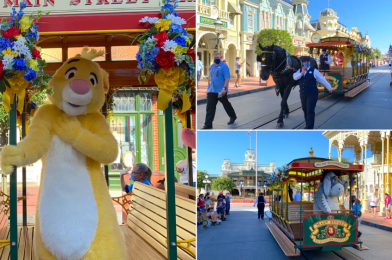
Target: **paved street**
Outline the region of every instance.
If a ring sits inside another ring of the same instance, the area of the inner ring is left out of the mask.
[[[324,129],[392,129],[392,120],[388,120],[386,116],[392,112],[392,89],[389,85],[390,81],[389,67],[385,65],[370,70],[369,77],[372,83],[369,88],[353,98],[344,98],[342,95],[334,94],[319,100],[316,109],[316,119],[315,128]],[[220,102],[217,107],[217,111],[213,125],[214,129],[250,129],[254,128],[263,129],[275,129],[276,119],[280,110],[280,104],[281,98],[276,96],[275,89],[272,89],[251,94],[235,97],[229,99],[235,110],[238,118],[234,125],[227,126],[229,119]],[[288,102],[291,112],[288,118],[284,120],[285,125],[283,129],[290,129],[301,128],[304,121],[303,112],[300,106],[300,102],[298,86],[291,93]],[[206,104],[198,105],[197,128],[203,128],[206,111]]]
[[[392,232],[386,231],[363,225],[361,225],[359,229],[363,234],[361,238],[364,243],[370,250],[362,252],[351,248],[338,251],[344,258],[339,257],[331,252],[313,251],[309,251],[299,257],[291,258],[286,257],[274,239],[264,222],[257,219],[257,213],[256,208],[249,206],[232,206],[230,214],[227,218],[221,225],[204,227],[198,225],[198,259],[208,260],[213,259],[272,259],[276,260],[285,259],[291,259],[295,260],[304,259],[315,259],[319,260],[342,259],[354,260],[359,259],[371,259],[384,260],[391,259],[392,251]]]

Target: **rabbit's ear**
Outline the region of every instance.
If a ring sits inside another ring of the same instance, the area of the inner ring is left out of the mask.
[[[323,185],[324,193],[326,196],[329,196],[331,191],[331,186],[332,178],[336,176],[333,172],[329,172],[325,177],[323,181]]]

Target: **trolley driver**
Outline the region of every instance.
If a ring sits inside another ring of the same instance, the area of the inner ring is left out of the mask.
[[[258,213],[258,219],[260,219],[260,217],[263,221],[264,219],[264,213],[265,203],[267,202],[265,196],[264,198],[263,193],[259,193],[259,195],[256,199],[255,204],[254,202],[254,207],[257,203]]]
[[[327,49],[325,48],[322,49],[322,53],[319,57],[317,61],[319,63],[319,67],[320,71],[330,70],[330,64],[332,64],[332,60],[331,56],[327,53]]]
[[[303,64],[303,67],[293,74],[293,80],[299,81],[300,91],[300,96],[302,107],[304,113],[306,124],[306,129],[314,129],[315,113],[315,109],[318,98],[319,91],[317,86],[317,82],[321,84],[328,89],[329,92],[332,93],[332,87],[319,71],[317,69],[310,67],[310,56],[304,56],[302,60]]]

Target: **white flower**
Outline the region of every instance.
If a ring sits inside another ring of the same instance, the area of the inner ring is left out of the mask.
[[[174,16],[173,14],[170,14],[165,17],[171,21],[171,24],[175,24],[180,25],[186,24],[186,22],[183,18]]]
[[[24,37],[19,37],[15,43],[16,44],[20,45],[24,45],[26,43],[26,39],[25,41]]]
[[[153,17],[153,18],[145,16],[145,17],[138,21],[141,23],[144,23],[149,22],[150,24],[154,24],[159,21],[159,18]]]
[[[145,43],[155,42],[156,40],[157,39],[153,37],[149,37],[146,41]]]
[[[175,50],[177,46],[177,43],[175,41],[171,40],[166,40],[163,46],[162,47],[163,50],[166,51],[170,51],[174,53]]]
[[[3,59],[3,63],[4,67],[5,67],[9,64],[13,62],[14,58],[13,56],[14,55],[8,54],[4,56]]]
[[[180,54],[175,55],[174,59],[175,57],[175,61],[177,65],[178,67],[184,59],[185,55],[184,57],[184,54],[180,53]]]

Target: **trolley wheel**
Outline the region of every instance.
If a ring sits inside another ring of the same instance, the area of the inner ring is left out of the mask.
[[[203,222],[202,222],[204,226],[207,226],[208,225],[208,221],[207,220],[203,220]]]

